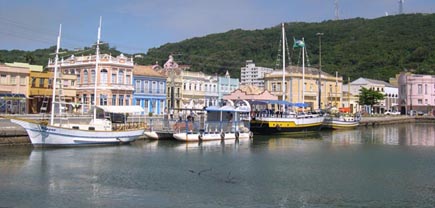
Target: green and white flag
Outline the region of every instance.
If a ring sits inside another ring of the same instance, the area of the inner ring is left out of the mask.
[[[294,38],[293,37],[294,41],[293,48],[304,48],[305,46],[305,44],[303,40],[297,40]]]

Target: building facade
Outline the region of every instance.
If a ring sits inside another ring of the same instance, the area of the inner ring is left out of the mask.
[[[308,105],[311,110],[319,109],[319,98],[320,100],[320,109],[331,107],[338,107],[342,105],[341,100],[342,84],[343,80],[342,77],[334,76],[324,72],[321,72],[320,77],[321,88],[320,99],[319,96],[319,70],[314,68],[306,67],[304,73],[302,67],[294,66],[290,66],[286,68],[284,77],[285,83],[285,96],[283,92],[282,84],[283,80],[283,74],[282,70],[277,70],[265,75],[265,89],[269,91],[272,94],[278,96],[278,99],[283,100],[283,96],[285,100],[294,103],[301,103],[303,102]]]
[[[417,111],[431,115],[434,115],[433,111],[435,103],[435,76],[431,75],[421,75],[417,74],[401,73],[398,80],[399,88],[399,108],[402,114],[410,114],[411,111]]]
[[[0,64],[0,113],[27,113],[28,111],[27,101],[28,95],[29,73],[29,68],[25,67],[7,66],[9,65]]]
[[[245,67],[241,67],[241,74],[240,85],[253,85],[258,87],[264,89],[265,85],[265,81],[264,80],[265,74],[272,72],[273,70],[272,68],[260,67],[256,66],[254,62],[252,60],[248,60],[247,59]]]
[[[219,76],[218,79],[218,99],[221,100],[225,95],[229,95],[230,94],[237,89],[239,89],[240,86],[239,79],[235,78],[231,78],[228,71],[227,71],[225,75],[226,76]]]
[[[76,57],[73,55],[65,60],[62,59],[59,63],[60,67],[60,72],[64,75],[76,75],[76,91],[75,102],[79,105],[78,110],[82,113],[87,113],[90,109],[94,102],[97,105],[116,105],[120,106],[127,105],[132,105],[133,93],[134,88],[133,83],[133,68],[134,64],[132,58],[128,58],[122,54],[116,57],[106,54],[101,54],[99,57],[99,64],[96,70],[96,55],[80,56]],[[47,67],[49,71],[54,71],[54,63],[50,59]],[[97,93],[95,94],[95,87]]]
[[[143,66],[135,65],[133,73],[134,87],[133,101],[133,105],[139,105],[144,109],[147,114],[159,115],[165,113],[166,103],[166,83],[167,77],[159,73],[151,66]]]
[[[350,86],[344,86],[343,88],[344,92],[348,92],[350,89],[350,95],[357,98],[360,93],[360,89],[363,87],[367,89],[371,89],[375,91],[379,92],[384,95],[384,100],[380,100],[379,103],[374,105],[372,110],[369,106],[355,106],[357,111],[364,111],[368,113],[377,113],[379,114],[389,110],[392,111],[397,110],[398,102],[398,89],[392,85],[386,82],[380,80],[376,80],[365,78],[359,78],[350,83]]]
[[[35,71],[31,71],[30,74],[29,104],[29,113],[46,113],[51,112],[52,95],[53,91],[53,85],[54,73],[46,71],[44,72]],[[78,106],[74,105],[76,101],[76,85],[75,85],[77,77],[73,74],[67,74],[63,75],[59,70],[58,80],[57,78],[58,84],[56,87],[57,90],[55,99],[60,99],[66,103],[72,103],[65,106],[68,112],[74,112]],[[60,97],[58,95],[64,95]]]

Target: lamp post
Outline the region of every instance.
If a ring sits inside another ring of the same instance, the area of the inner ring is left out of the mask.
[[[325,33],[316,33],[317,37],[318,35],[319,41],[319,65],[318,82],[318,107],[320,111],[321,108],[321,66],[322,68],[321,61],[321,36],[325,35],[323,34]]]

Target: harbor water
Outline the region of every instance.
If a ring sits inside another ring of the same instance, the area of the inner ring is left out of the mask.
[[[261,207],[431,207],[435,205],[435,128],[433,124],[416,123],[413,124],[388,125],[372,127],[360,127],[354,130],[338,131],[325,131],[312,135],[256,136],[251,140],[193,143],[186,144],[173,141],[137,141],[129,145],[75,148],[35,149],[30,146],[0,146],[0,207]]]

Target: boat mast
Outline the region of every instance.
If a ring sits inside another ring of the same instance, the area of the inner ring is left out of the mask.
[[[282,100],[285,101],[285,93],[286,95],[285,90],[286,92],[285,83],[285,34],[284,23],[282,23],[282,57],[283,55],[282,61],[283,69],[282,74],[283,72],[282,79],[282,89],[283,93]]]
[[[52,105],[51,110],[50,125],[53,125],[54,123],[54,115],[55,101],[56,91],[58,67],[58,57],[60,45],[61,31],[62,26],[60,23],[59,30],[59,31],[57,39],[57,44],[55,57],[55,61],[54,66],[55,64],[54,71],[53,89],[52,94]]]
[[[96,47],[96,64],[95,69],[94,86],[94,90],[93,111],[93,120],[95,123],[96,117],[96,112],[97,88],[98,67],[99,63],[99,48],[101,32],[102,18],[100,15],[100,19],[99,23],[97,40]]]
[[[304,62],[305,58],[304,60],[305,52],[305,44],[302,48],[302,89],[303,87],[302,94],[302,104],[306,103],[304,102],[305,90],[305,63]],[[304,38],[302,38],[302,42],[305,43],[304,40]]]

